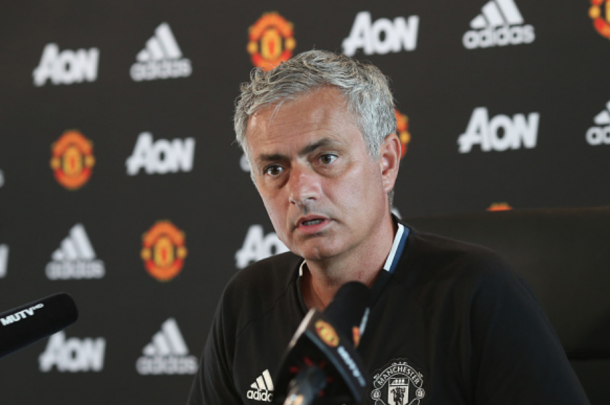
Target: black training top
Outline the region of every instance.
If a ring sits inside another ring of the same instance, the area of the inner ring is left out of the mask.
[[[378,277],[380,283],[389,278],[372,306],[367,325],[358,349],[370,374],[370,386],[362,403],[379,405],[540,404],[589,404],[586,396],[566,357],[556,334],[526,283],[494,253],[484,248],[417,231],[411,229],[404,251],[396,257],[395,271],[388,277]],[[223,293],[192,389],[188,404],[226,405],[270,402],[274,388],[271,379],[290,340],[307,311],[301,296],[299,270],[303,259],[289,252],[256,263],[238,273],[231,281]]]

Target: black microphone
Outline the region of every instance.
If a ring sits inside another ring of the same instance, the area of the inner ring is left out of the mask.
[[[357,282],[350,282],[340,288],[331,302],[323,313],[315,309],[311,309],[302,322],[294,335],[280,364],[276,379],[274,401],[285,405],[294,404],[304,404],[328,405],[360,402],[366,387],[367,373],[360,357],[355,348],[359,343],[360,337],[364,330],[369,311],[368,307],[370,291],[364,284]]]
[[[324,315],[329,318],[334,327],[351,339],[352,344],[356,347],[359,345],[359,338],[363,334],[368,318],[369,311],[370,290],[364,284],[354,281],[345,284],[338,290],[333,299],[324,311]]]
[[[72,298],[67,293],[59,293],[29,303],[0,314],[0,358],[62,330],[76,321],[78,317],[78,311]]]

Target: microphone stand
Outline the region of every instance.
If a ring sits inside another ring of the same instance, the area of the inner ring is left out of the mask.
[[[300,372],[299,373],[296,378],[291,381],[286,399],[283,405],[308,405],[312,404],[316,394],[326,387],[326,375],[318,366],[312,366]]]

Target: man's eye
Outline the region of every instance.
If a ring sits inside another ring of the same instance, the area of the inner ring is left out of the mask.
[[[272,166],[268,166],[264,169],[264,173],[269,175],[272,176],[276,176],[283,172],[283,168],[280,166],[274,165],[270,165]]]
[[[325,154],[321,156],[320,155],[320,159],[321,163],[325,164],[329,164],[333,162],[337,159],[337,156],[333,154]]]

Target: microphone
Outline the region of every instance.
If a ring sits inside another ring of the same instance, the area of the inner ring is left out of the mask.
[[[274,399],[276,403],[285,399],[284,405],[310,404],[321,405],[338,405],[346,403],[359,403],[364,393],[367,379],[367,372],[356,349],[366,325],[369,311],[368,307],[370,291],[363,283],[351,282],[342,286],[324,312],[314,309],[310,310],[295,333],[282,359],[276,379]]]
[[[4,357],[50,335],[62,330],[76,321],[78,317],[78,311],[72,298],[67,293],[58,293],[7,311],[0,314],[0,358]]]
[[[369,309],[370,290],[364,284],[354,281],[345,284],[338,290],[333,299],[324,311],[324,314],[338,330],[351,339],[351,342],[356,348],[359,344],[360,337],[363,333],[368,319]]]

